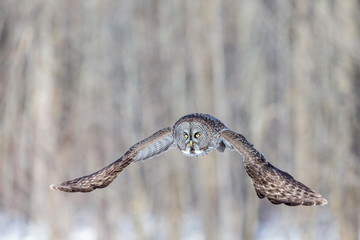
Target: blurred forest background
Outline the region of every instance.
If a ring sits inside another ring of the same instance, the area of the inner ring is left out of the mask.
[[[1,0],[0,8],[0,239],[175,239],[213,240],[221,239],[360,239],[360,121],[360,4],[358,0],[279,1],[227,0],[192,1],[188,0],[88,0],[40,1]],[[187,158],[174,149],[156,159],[130,165],[109,187],[86,194],[72,194],[49,190],[49,185],[93,172],[117,159],[133,144],[160,129],[172,125],[181,116],[195,112],[209,113],[217,117],[233,130],[243,134],[276,166],[286,171],[327,198],[330,203],[322,207],[289,207],[258,199],[249,178],[244,171],[240,155],[235,152],[214,153],[198,158]]]

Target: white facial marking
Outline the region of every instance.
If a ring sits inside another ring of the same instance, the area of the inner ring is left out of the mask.
[[[190,148],[187,149],[183,150],[182,149],[182,153],[186,156],[190,157],[194,157],[201,156],[207,154],[207,152],[196,149],[195,148],[193,152],[190,151]]]

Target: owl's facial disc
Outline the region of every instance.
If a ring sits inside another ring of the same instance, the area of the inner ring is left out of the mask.
[[[184,133],[184,135],[187,139],[186,143],[185,144],[185,149],[182,149],[183,154],[187,156],[192,157],[201,156],[207,153],[202,148],[201,150],[198,144],[199,142],[198,143],[199,137],[202,135],[198,132],[194,132],[196,133],[191,133],[190,135],[186,133]],[[190,132],[192,132],[191,130]]]
[[[189,122],[185,121],[178,124],[175,130],[175,136],[177,143],[178,147],[184,155],[191,157],[202,156],[209,152],[208,147],[207,136],[207,132],[206,126],[196,122]]]

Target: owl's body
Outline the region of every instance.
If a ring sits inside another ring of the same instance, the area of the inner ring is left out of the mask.
[[[220,131],[226,128],[224,124],[213,116],[206,114],[193,114],[187,115],[179,119],[174,125],[172,132],[173,136],[178,147],[185,156],[192,157],[201,156],[207,154],[213,150],[218,149],[223,152],[226,146],[221,142],[220,137]],[[184,137],[185,133],[189,137],[187,138]],[[199,134],[199,137],[195,137]]]
[[[272,203],[277,204],[283,203],[290,206],[303,205],[323,205],[327,203],[326,199],[303,184],[294,179],[291,175],[278,169],[265,160],[264,156],[258,151],[253,146],[245,137],[232,131],[228,128],[219,120],[211,115],[196,113],[187,115],[181,118],[171,127],[162,129],[131,147],[123,156],[111,164],[92,174],[58,184],[51,185],[51,189],[69,192],[88,192],[98,188],[103,188],[110,184],[126,166],[133,162],[149,159],[163,153],[172,148],[177,148],[185,155],[189,157],[195,157],[204,155],[214,150],[222,152],[226,149],[235,150],[239,152],[243,157],[244,167],[247,173],[252,179],[255,190],[259,198],[267,197]]]

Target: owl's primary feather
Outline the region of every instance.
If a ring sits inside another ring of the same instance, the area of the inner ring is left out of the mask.
[[[264,156],[254,148],[252,144],[247,141],[245,137],[230,130],[224,130],[220,135],[239,152],[243,157],[244,163],[244,167],[247,173],[252,179],[255,190],[259,198],[267,197],[273,204],[279,204],[283,203],[290,206],[303,205],[311,206],[312,205],[323,205],[327,203],[327,200],[321,197],[321,195],[315,192],[308,187],[293,178],[292,176],[285,172],[278,169],[265,160]]]
[[[210,115],[206,114],[195,113],[187,115],[181,118],[171,127],[165,128],[159,131],[131,147],[121,158],[104,168],[92,174],[61,183],[50,185],[51,189],[69,192],[88,192],[98,188],[103,188],[110,184],[118,175],[121,171],[131,163],[136,161],[145,160],[159,155],[176,146],[185,156],[200,156],[215,150],[222,152],[226,149],[237,150],[243,157],[244,167],[247,173],[252,179],[255,190],[259,198],[267,197],[273,204],[278,204],[283,203],[290,206],[303,205],[309,206],[314,205],[324,205],[328,201],[300,182],[296,180],[289,174],[278,169],[265,160],[264,156],[254,148],[252,144],[247,141],[245,137],[228,129],[221,121]]]
[[[172,129],[169,127],[159,131],[155,133],[151,136],[141,141],[133,146],[120,158],[111,164],[94,173],[68,181],[58,184],[54,184],[50,186],[51,189],[64,191],[67,192],[89,192],[97,188],[103,188],[109,185],[118,175],[121,171],[131,163],[137,161],[149,159],[158,155],[168,150],[169,148],[174,147],[174,140],[172,134]]]

